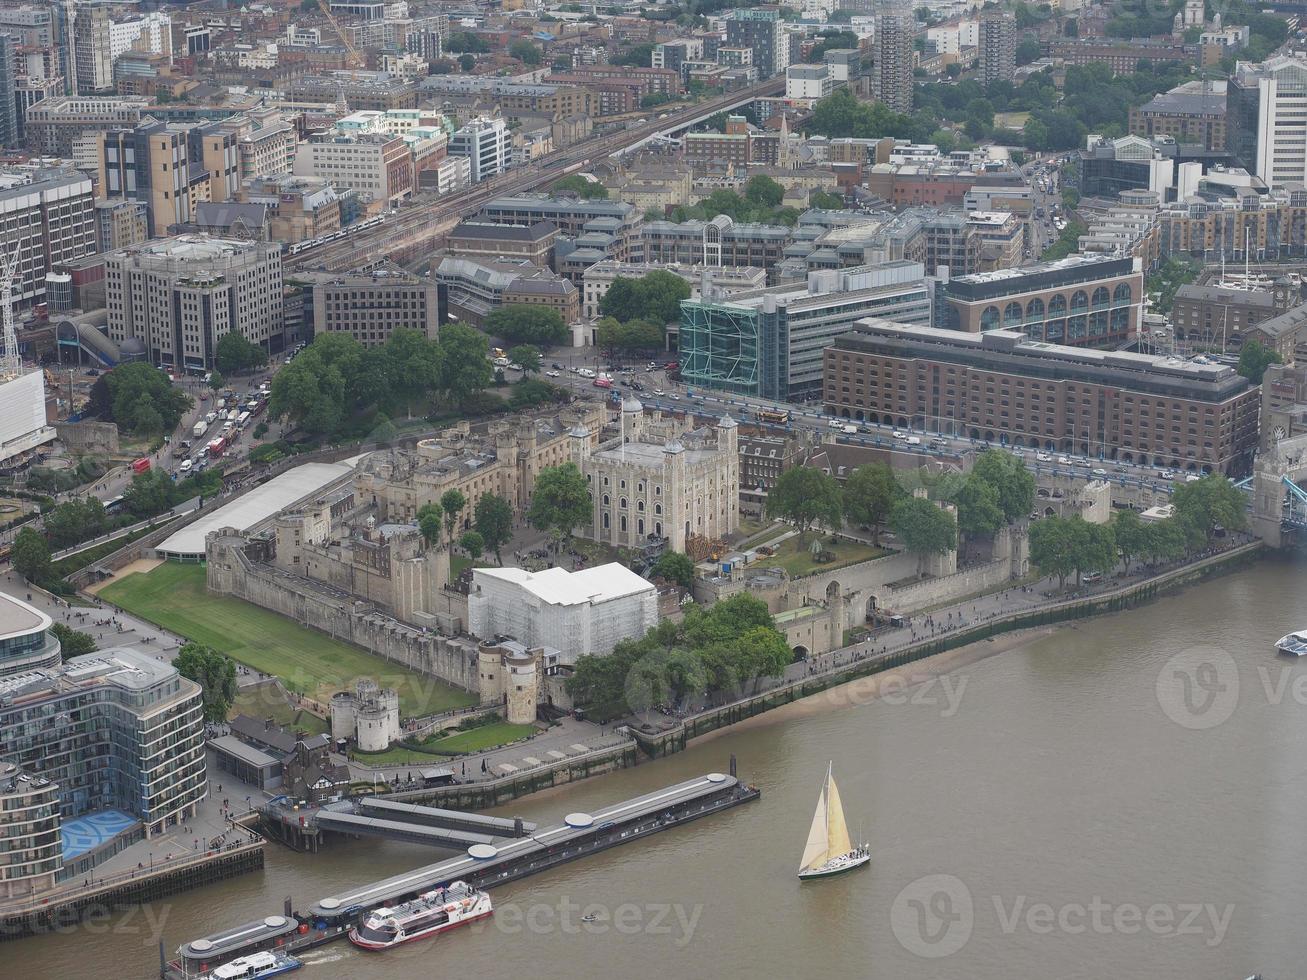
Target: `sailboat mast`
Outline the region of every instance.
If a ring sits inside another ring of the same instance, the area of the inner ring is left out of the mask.
[[[826,825],[826,834],[828,843],[830,839],[830,796],[829,792],[831,781],[833,777],[833,761],[828,763],[828,774],[826,782],[823,788],[823,793],[826,803],[825,809]],[[828,853],[828,860],[830,856]]]

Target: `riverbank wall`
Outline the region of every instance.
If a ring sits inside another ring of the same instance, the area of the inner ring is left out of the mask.
[[[258,839],[157,867],[106,877],[86,887],[63,889],[33,897],[26,905],[0,906],[0,941],[61,931],[110,912],[143,904],[263,868],[266,841]]]
[[[1260,541],[1254,541],[1165,572],[1151,578],[1092,596],[1058,601],[1038,609],[1026,610],[991,619],[943,636],[927,639],[904,649],[858,661],[694,715],[673,728],[654,734],[633,730],[631,734],[646,755],[655,758],[683,751],[691,741],[765,712],[860,678],[891,670],[1008,632],[1046,626],[1130,609],[1168,592],[1253,562],[1266,545]]]

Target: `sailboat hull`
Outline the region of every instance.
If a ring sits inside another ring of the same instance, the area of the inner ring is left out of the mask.
[[[867,853],[860,853],[855,853],[838,857],[819,867],[798,872],[798,877],[802,880],[812,880],[839,876],[871,862],[871,855]]]

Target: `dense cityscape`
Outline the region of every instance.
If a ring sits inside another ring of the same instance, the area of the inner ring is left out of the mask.
[[[857,977],[1292,977],[1307,953],[1290,914],[1307,900],[1292,828],[1307,799],[1301,764],[1307,512],[1307,35],[1301,2],[870,0],[570,2],[551,0],[307,0],[290,4],[114,0],[0,0],[0,932],[5,976],[254,980],[303,969],[309,977],[415,978],[442,971],[749,977],[836,971]]]

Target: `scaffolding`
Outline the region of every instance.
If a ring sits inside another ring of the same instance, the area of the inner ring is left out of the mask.
[[[758,310],[731,304],[715,304],[687,301],[682,303],[682,321],[679,340],[681,356],[681,377],[684,382],[747,395],[759,395],[761,355],[760,314]]]

